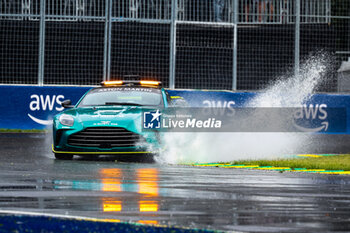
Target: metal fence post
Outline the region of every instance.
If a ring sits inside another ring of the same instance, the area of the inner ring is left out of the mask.
[[[299,73],[300,65],[300,9],[301,11],[300,6],[301,8],[300,0],[296,0],[295,5],[296,3],[295,10],[296,10],[295,17],[296,15],[295,22],[295,40],[294,57],[294,74],[296,77]]]
[[[111,57],[111,33],[112,19],[111,21],[112,15],[112,1],[110,0],[106,0],[105,7],[105,24],[104,43],[104,54],[103,73],[103,81],[110,80],[110,75]]]
[[[39,86],[43,86],[44,82],[44,68],[45,48],[45,1],[47,0],[41,0],[40,3],[40,17],[39,42],[39,58],[38,77],[38,84]]]
[[[172,0],[172,10],[171,15],[170,34],[170,55],[169,74],[169,88],[173,89],[175,88],[175,84],[176,62],[176,29],[177,9],[177,0]]]
[[[233,73],[232,86],[232,90],[237,90],[237,38],[238,38],[237,34],[238,16],[238,0],[232,0],[233,2],[233,28],[233,66],[232,75]]]

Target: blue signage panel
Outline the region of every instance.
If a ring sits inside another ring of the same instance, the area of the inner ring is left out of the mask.
[[[249,92],[241,92],[219,91],[214,91],[192,90],[168,90],[169,94],[172,96],[180,96],[186,100],[192,107],[212,107],[221,108],[240,107],[244,107],[244,105],[257,95],[257,93]]]
[[[52,118],[55,114],[63,110],[62,106],[60,105],[63,100],[71,99],[73,104],[88,90],[92,87],[52,87],[44,86],[46,87],[30,86],[0,86],[0,97],[2,101],[0,103],[0,128],[13,129],[44,129],[50,127]]]
[[[46,86],[42,87],[36,86],[0,86],[0,97],[2,101],[0,103],[0,128],[13,129],[42,129],[51,128],[51,123],[52,117],[63,109],[60,104],[63,100],[70,99],[74,105],[85,92],[93,87],[78,87]],[[313,121],[312,127],[308,127],[303,125],[305,132],[327,132],[327,129],[334,129],[344,127],[344,122],[340,122],[344,117],[347,119],[345,123],[346,132],[350,133],[348,127],[350,124],[350,114],[348,106],[350,106],[350,95],[338,94],[315,94],[305,103],[301,107],[297,114],[297,123],[301,117]],[[214,91],[192,90],[169,90],[170,96],[180,96],[186,100],[191,107],[207,107],[226,108],[245,107],[247,103],[260,93],[246,92]],[[337,110],[335,112],[334,108],[345,108],[345,111]]]

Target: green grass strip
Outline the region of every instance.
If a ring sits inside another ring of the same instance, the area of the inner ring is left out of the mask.
[[[285,159],[269,160],[247,160],[233,161],[231,165],[238,165],[245,164],[246,166],[253,165],[258,165],[261,167],[266,167],[270,166],[275,167],[288,167],[298,171],[299,170],[301,171],[307,169],[316,169],[335,170],[339,170],[350,171],[350,154],[344,154],[346,155],[330,156],[326,156],[314,158],[315,157],[310,157],[302,158],[304,157],[296,158]]]

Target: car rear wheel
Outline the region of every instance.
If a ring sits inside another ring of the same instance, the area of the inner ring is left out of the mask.
[[[55,158],[59,160],[70,160],[74,157],[72,156],[74,155],[68,154],[55,153]]]

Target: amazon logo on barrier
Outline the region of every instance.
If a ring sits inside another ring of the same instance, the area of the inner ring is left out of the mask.
[[[317,105],[310,104],[308,107],[305,103],[299,110],[294,113],[294,127],[296,127],[299,131],[306,132],[315,132],[326,131],[328,130],[329,122],[327,119],[328,115],[327,110],[327,105],[325,104],[315,104]],[[309,126],[305,125],[305,123],[309,123]],[[303,125],[299,123],[304,123],[304,125]]]
[[[40,95],[34,94],[30,96],[31,101],[29,105],[29,107],[32,112],[41,111],[53,111],[53,110],[57,111],[61,111],[64,109],[61,105],[61,104],[65,97],[62,95]],[[35,114],[33,113],[31,114],[27,113],[28,117],[35,122],[42,125],[50,125],[52,124],[52,120],[43,119],[39,119],[39,118],[32,116]]]

